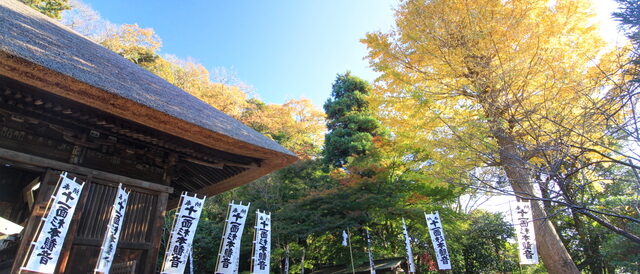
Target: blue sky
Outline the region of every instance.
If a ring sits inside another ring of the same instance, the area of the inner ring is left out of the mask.
[[[354,74],[372,82],[376,76],[363,58],[367,52],[365,46],[358,41],[369,31],[388,31],[393,24],[393,9],[398,0],[312,0],[306,1],[294,0],[262,1],[254,0],[228,1],[214,0],[187,1],[111,0],[83,0],[105,19],[117,24],[136,23],[145,28],[153,28],[163,41],[162,53],[175,55],[181,58],[189,57],[209,68],[223,67],[232,71],[244,82],[252,86],[257,97],[269,103],[282,103],[288,99],[304,97],[311,99],[316,106],[321,106],[330,94],[331,86],[336,74],[350,70]]]
[[[138,24],[142,27],[154,29],[163,42],[162,53],[174,55],[182,59],[190,58],[203,65],[210,70],[221,67],[234,72],[241,81],[253,87],[253,94],[269,103],[282,103],[289,99],[304,97],[311,99],[317,107],[321,107],[330,94],[332,82],[337,74],[349,70],[355,75],[373,82],[376,76],[363,58],[367,53],[366,47],[358,41],[368,32],[390,30],[393,24],[393,9],[400,0],[279,0],[269,1],[247,0],[228,1],[218,0],[153,1],[149,0],[81,0],[99,13],[102,18],[116,24]],[[602,23],[603,35],[611,42],[621,39],[617,34],[615,23],[609,17],[616,6],[612,0],[593,0],[598,15],[596,19]]]

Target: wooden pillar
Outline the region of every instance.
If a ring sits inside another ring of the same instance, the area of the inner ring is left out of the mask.
[[[12,268],[11,273],[18,273],[20,268],[26,257],[41,220],[45,212],[49,199],[53,192],[57,181],[55,178],[60,173],[47,169],[41,178],[40,188],[29,218],[24,228],[22,237]]]
[[[163,230],[164,218],[166,213],[166,209],[168,200],[168,193],[162,192],[157,196],[158,198],[156,210],[153,217],[155,218],[152,229],[151,236],[151,248],[147,253],[145,273],[151,274],[156,272],[156,267],[157,257],[159,253],[160,249],[161,238]]]
[[[174,176],[175,170],[175,166],[177,162],[178,156],[174,153],[170,153],[168,156],[164,165],[164,170],[163,175],[162,184],[165,185],[169,186]]]

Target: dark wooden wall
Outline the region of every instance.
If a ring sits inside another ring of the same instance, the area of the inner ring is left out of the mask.
[[[8,220],[21,225],[22,223],[29,213],[25,208],[27,208],[27,203],[23,198],[23,188],[27,186],[32,180],[36,179],[40,175],[37,173],[26,172],[13,168],[4,166],[0,166],[0,216]]]
[[[112,204],[116,194],[117,186],[93,180],[85,190],[87,197],[83,206],[83,215],[79,218],[78,227],[69,256],[69,262],[66,267],[64,273],[84,273],[94,268],[99,252],[100,245],[106,231]],[[136,261],[137,268],[136,273],[142,273],[154,270],[155,256],[150,256],[154,252],[153,239],[154,225],[156,216],[154,214],[158,208],[159,193],[150,192],[140,189],[129,187],[131,191],[122,230],[114,263],[123,263],[131,261]]]
[[[92,273],[97,261],[102,240],[106,231],[109,216],[116,193],[117,183],[97,179],[77,174],[69,174],[85,182],[82,194],[67,235],[58,266],[58,273]],[[131,190],[114,264],[136,261],[136,273],[155,273],[156,263],[168,194],[164,192],[153,191],[133,185],[124,185],[127,189]],[[37,226],[44,213],[48,198],[52,195],[60,173],[59,171],[50,171],[44,176],[45,182],[41,186],[36,203],[24,235],[14,266],[14,271],[28,253],[29,243],[37,232]]]

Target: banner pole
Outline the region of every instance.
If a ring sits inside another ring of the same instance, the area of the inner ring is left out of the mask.
[[[256,215],[254,229],[253,242],[251,254],[251,260],[250,273],[254,273],[254,267],[255,253],[257,240],[258,220],[259,209],[257,210],[256,211]]]
[[[304,269],[305,271],[304,267],[305,251],[305,250],[304,246],[302,251],[301,266],[301,274],[304,274]]]
[[[215,270],[213,271],[217,271],[219,263],[220,258],[218,257],[222,254],[224,245],[224,241],[227,229],[227,225],[230,213],[231,207],[231,206],[234,202],[234,200],[232,200],[231,203],[228,204],[227,213],[225,217],[224,225],[222,234],[221,239],[220,245],[219,252],[217,253]]]
[[[165,251],[161,267],[161,273],[164,271],[166,256],[168,256],[169,252],[170,245],[173,238],[172,234],[175,226],[177,222],[180,211],[181,206],[182,208],[183,197],[186,196],[185,192],[182,192],[179,199],[178,206],[174,215],[174,219],[172,223],[171,230],[169,231],[169,235],[168,240],[165,247]]]
[[[355,274],[355,270],[353,257],[351,241],[351,235],[348,227],[347,229],[348,239],[350,255],[352,270],[352,274]]]
[[[192,269],[194,269],[193,260],[193,247],[190,247],[189,254],[189,263],[190,267],[189,270],[189,274],[194,274],[194,270]]]

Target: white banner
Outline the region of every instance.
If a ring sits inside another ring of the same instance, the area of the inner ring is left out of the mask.
[[[342,242],[342,246],[348,246],[348,237],[349,237],[346,231],[343,230],[342,235],[343,239]]]
[[[201,199],[197,197],[188,196],[186,191],[181,194],[181,205],[176,215],[167,250],[166,250],[161,273],[176,273],[183,274],[187,263],[189,253],[191,251],[193,239],[195,234],[204,203],[205,198]]]
[[[405,241],[405,248],[408,261],[409,271],[410,273],[414,273],[416,272],[415,267],[413,255],[411,245],[410,239],[411,239],[408,233],[404,218],[402,219],[403,229],[403,233]]]
[[[36,241],[32,243],[33,248],[26,265],[22,270],[26,270],[43,273],[54,273],[61,250],[63,244],[80,196],[84,183],[80,184],[76,182],[76,178],[69,179],[66,172],[60,175],[61,179],[58,186],[57,193],[52,197],[50,209],[45,217],[43,217],[43,222]]]
[[[538,264],[538,258],[537,247],[535,237],[531,206],[530,202],[516,202],[516,211],[517,221],[514,225],[516,230],[519,252],[520,264]]]
[[[451,269],[451,262],[446,243],[444,232],[442,226],[440,217],[438,212],[435,212],[435,214],[425,214],[426,221],[429,227],[429,231],[433,246],[435,250],[438,266],[440,270],[444,270]]]
[[[371,248],[371,240],[368,229],[365,229],[366,233],[366,237],[368,250],[369,261],[370,267],[370,273],[372,274],[376,274],[375,265],[373,256]]]
[[[256,215],[255,238],[253,243],[254,247],[253,262],[252,273],[261,274],[268,274],[270,269],[270,262],[271,240],[271,215],[257,211]]]
[[[250,205],[233,204],[233,202],[229,204],[229,210],[227,218],[221,246],[218,256],[218,260],[215,273],[218,274],[231,274],[236,273],[238,267],[241,239],[248,211]]]
[[[112,208],[109,222],[108,222],[106,234],[103,240],[100,253],[95,271],[99,273],[109,273],[116,251],[127,205],[129,193],[127,193],[120,183],[119,184]]]
[[[284,273],[285,274],[289,274],[289,256],[288,245],[287,248],[285,252]]]

